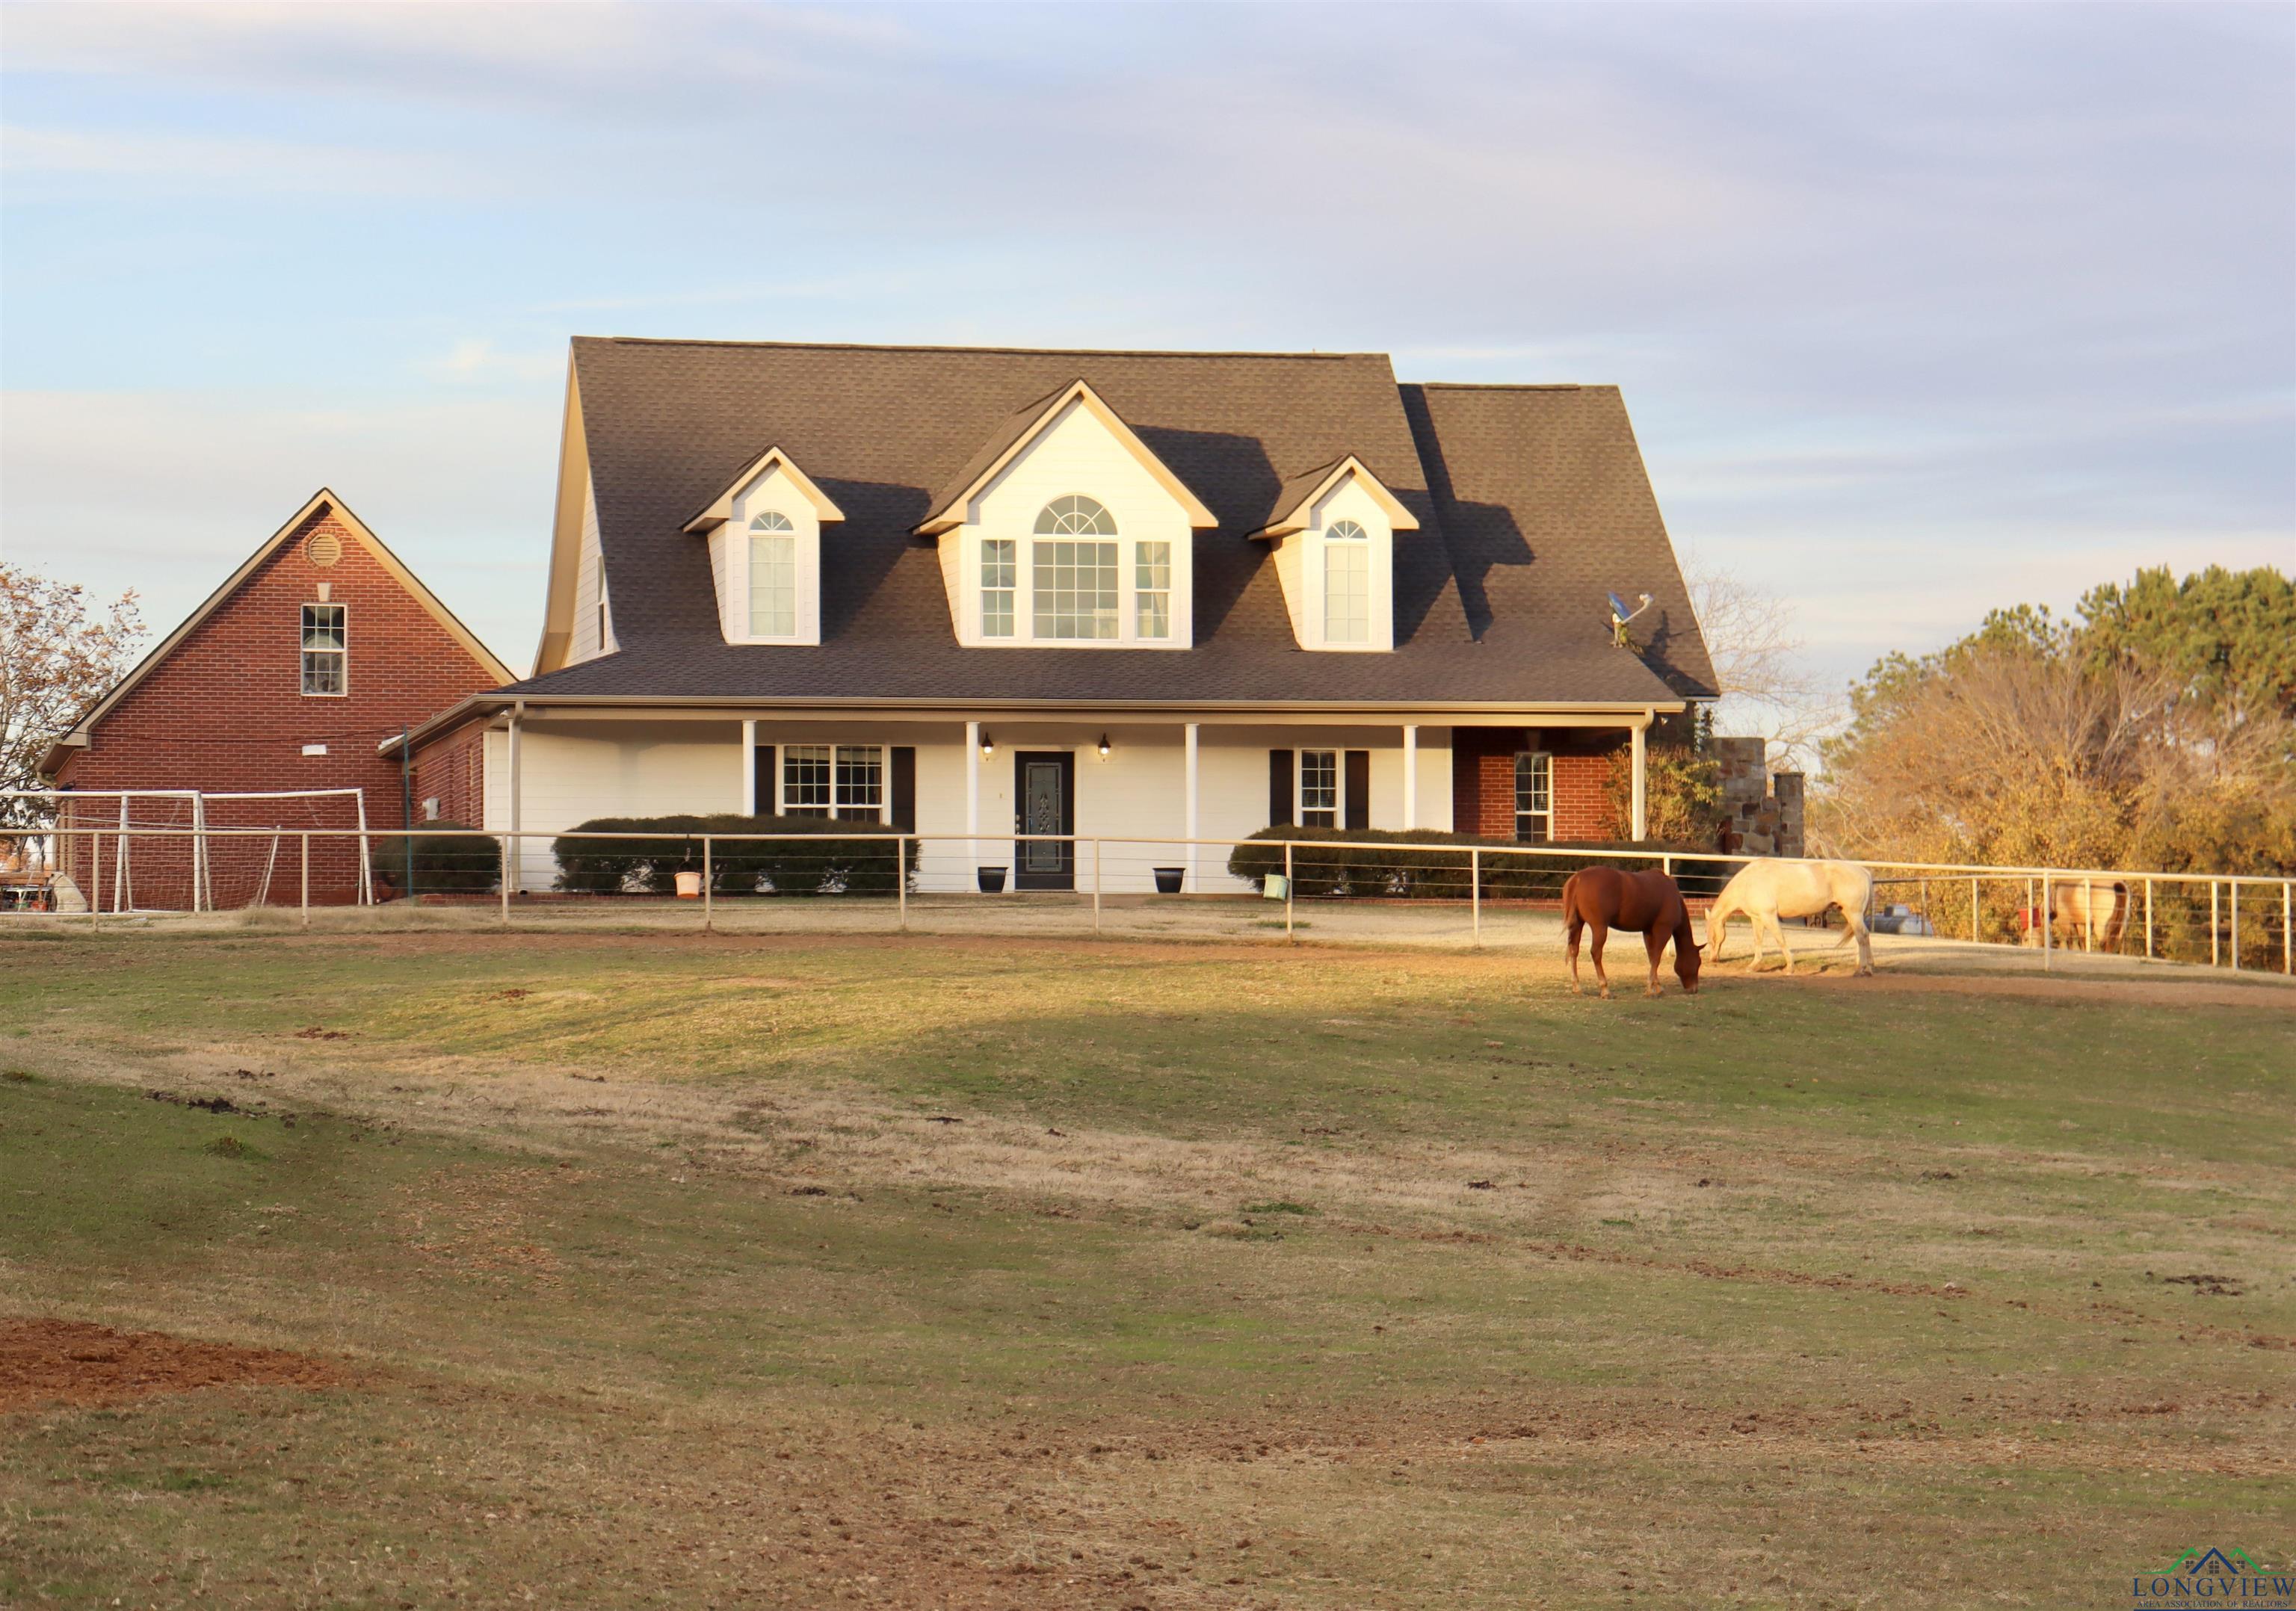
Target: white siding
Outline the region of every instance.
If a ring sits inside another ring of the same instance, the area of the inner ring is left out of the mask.
[[[603,637],[600,629],[600,601],[602,590],[601,542],[594,488],[586,485],[577,584],[576,605],[568,658],[570,664],[592,658],[618,648],[611,625],[610,596]]]
[[[1106,889],[1114,894],[1145,890],[1150,865],[1185,863],[1189,855],[1174,843],[1185,834],[1185,753],[1180,724],[988,720],[996,753],[980,765],[979,837],[966,841],[967,748],[952,723],[800,722],[759,718],[758,745],[866,743],[917,749],[917,831],[931,841],[921,849],[921,887],[932,891],[972,889],[978,864],[1012,866],[1016,752],[1069,750],[1075,755],[1077,833],[1105,839]],[[534,834],[557,833],[591,818],[739,811],[742,756],[739,722],[538,724],[530,718],[523,737],[523,827]],[[1207,840],[1242,840],[1268,825],[1268,750],[1316,748],[1371,751],[1371,826],[1402,827],[1401,731],[1392,724],[1356,726],[1203,726],[1199,729],[1199,836]],[[1421,828],[1447,830],[1451,819],[1449,728],[1421,727],[1418,759]],[[487,735],[487,829],[508,828],[507,734]],[[546,838],[529,841],[521,862],[524,888],[549,889],[556,871]],[[1226,849],[1208,845],[1199,855],[1197,889],[1237,893],[1249,887],[1225,876]],[[1090,888],[1091,849],[1078,852],[1078,888]],[[1096,753],[1103,732],[1111,744],[1105,762]]]

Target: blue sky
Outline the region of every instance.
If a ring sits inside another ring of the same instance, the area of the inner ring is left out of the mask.
[[[111,591],[135,585],[155,628],[172,623],[321,483],[332,485],[516,667],[537,639],[567,337],[580,333],[839,340],[1387,350],[1403,379],[1620,383],[1677,544],[1792,600],[1817,666],[1847,678],[1887,648],[1928,648],[2017,599],[2058,603],[2144,563],[2296,566],[2296,9],[2285,6],[1080,6],[787,9],[716,4],[201,7],[0,5],[0,544],[9,559]]]

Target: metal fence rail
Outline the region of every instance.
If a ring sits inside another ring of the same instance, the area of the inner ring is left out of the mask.
[[[1673,875],[1698,913],[1746,860],[1715,855],[1546,845],[1447,844],[1323,838],[1241,840],[1035,835],[973,836],[895,833],[874,822],[824,822],[819,835],[416,830],[83,825],[37,831],[53,843],[45,898],[29,901],[25,883],[0,887],[0,912],[86,920],[186,910],[138,905],[119,869],[176,860],[201,870],[242,863],[261,869],[238,909],[292,909],[306,928],[316,906],[377,901],[488,911],[498,924],[552,925],[612,914],[720,928],[801,904],[845,927],[882,911],[882,927],[906,928],[922,911],[1069,912],[1098,932],[1111,906],[1255,902],[1253,924],[1295,936],[1318,909],[1414,911],[1426,916],[1420,931],[1446,930],[1478,943],[1502,915],[1554,909],[1569,872],[1595,861],[1656,868]],[[2046,968],[2062,950],[2296,974],[2296,878],[1877,861],[1867,921],[1876,933],[2037,948]]]

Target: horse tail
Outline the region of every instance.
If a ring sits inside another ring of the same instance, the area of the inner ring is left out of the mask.
[[[1574,872],[1566,879],[1561,893],[1562,913],[1564,923],[1566,940],[1575,934],[1582,920],[1577,906],[1576,898],[1580,874]]]

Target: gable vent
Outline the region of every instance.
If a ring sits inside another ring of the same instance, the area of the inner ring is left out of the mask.
[[[305,551],[307,557],[315,567],[330,569],[339,562],[342,555],[342,545],[340,538],[332,532],[323,531],[314,535],[306,541]]]

